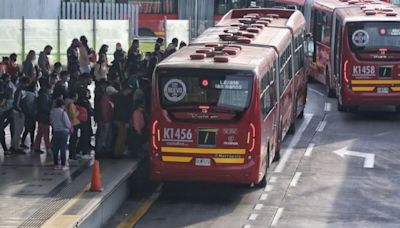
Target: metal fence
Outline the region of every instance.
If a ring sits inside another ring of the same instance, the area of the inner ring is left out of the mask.
[[[138,22],[139,20],[139,13],[140,5],[132,3],[101,3],[97,2],[93,3],[83,2],[62,2],[60,12],[61,10],[61,19],[79,19],[83,20],[88,19],[111,20],[129,20],[132,33],[131,36],[138,36],[138,32],[139,26]]]
[[[129,45],[129,31],[130,29],[128,20],[68,20],[52,19],[48,20],[38,19],[27,19],[11,20],[5,19],[0,21],[0,30],[2,35],[0,37],[0,56],[8,56],[12,53],[17,53],[19,62],[24,59],[29,50],[33,50],[38,54],[47,45],[51,45],[53,49],[49,58],[52,63],[56,61],[61,61],[61,63],[66,64],[67,60],[66,52],[73,38],[78,38],[84,34],[88,39],[90,47],[94,48],[97,52],[102,44],[107,44],[109,47],[109,60],[112,61],[114,49],[117,42],[121,43],[123,48],[127,49]]]

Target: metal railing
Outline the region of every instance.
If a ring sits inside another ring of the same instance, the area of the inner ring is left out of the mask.
[[[93,3],[83,2],[62,2],[60,11],[61,19],[87,19],[110,20],[129,20],[130,22],[131,31],[133,32],[132,36],[138,36],[138,32],[139,26],[138,22],[139,20],[139,15],[140,5],[133,3],[103,3],[97,2]]]

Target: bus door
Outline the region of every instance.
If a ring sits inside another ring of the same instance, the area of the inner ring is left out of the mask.
[[[343,29],[343,25],[341,19],[337,18],[335,13],[333,20],[332,37],[334,37],[334,39],[332,39],[331,50],[333,50],[331,53],[331,66],[333,70],[332,74],[336,89],[336,94],[340,97],[341,80],[342,58]]]

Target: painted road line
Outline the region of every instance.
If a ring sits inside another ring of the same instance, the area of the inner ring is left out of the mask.
[[[265,206],[263,204],[257,203],[254,208],[254,210],[260,210]]]
[[[272,220],[271,226],[276,226],[278,224],[279,220],[283,213],[284,209],[285,208],[279,208],[277,211],[277,212],[274,217],[273,222]]]
[[[117,226],[117,228],[131,228],[135,226],[140,220],[148,211],[154,203],[159,197],[161,193],[162,185],[161,183],[156,189],[151,195],[151,196],[146,199],[142,200],[139,205],[139,208],[130,216]]]
[[[249,220],[253,221],[257,219],[258,215],[259,214],[255,214],[254,213],[250,214],[250,215],[248,219]]]
[[[326,101],[324,109],[325,111],[326,112],[330,112],[332,109],[332,104],[327,102]]]
[[[261,195],[259,199],[260,201],[264,201],[267,200],[268,196],[268,194],[265,193],[261,194]]]
[[[309,157],[310,157],[315,146],[316,145],[312,143],[310,144],[309,144],[304,155],[304,156]]]
[[[295,135],[291,141],[288,147],[288,148],[283,155],[282,155],[278,165],[277,166],[274,171],[276,173],[281,173],[285,167],[286,164],[293,151],[294,148],[300,140],[303,133],[306,129],[314,115],[312,114],[305,114],[304,116],[304,120],[301,125],[298,132]]]
[[[267,185],[264,189],[265,192],[269,192],[272,191],[273,187],[272,185]]]
[[[325,121],[321,121],[317,128],[317,132],[323,132],[326,126],[327,122]]]
[[[274,183],[277,182],[277,177],[271,177],[269,181],[270,183]]]
[[[300,172],[296,172],[295,175],[290,183],[290,186],[293,187],[297,186],[298,180],[299,182],[300,176],[303,174]]]
[[[333,152],[343,158],[346,156],[344,155],[350,156],[361,157],[365,159],[364,162],[364,168],[374,168],[375,154],[369,153],[365,153],[354,151],[348,150],[347,147],[341,149],[333,151]]]
[[[249,225],[244,225],[243,228],[251,228],[253,226]]]
[[[373,136],[377,137],[380,137],[388,135],[392,133],[392,131],[386,131],[388,132],[386,132],[379,133]]]
[[[324,94],[314,89],[309,87],[309,90],[321,96],[326,96]]]

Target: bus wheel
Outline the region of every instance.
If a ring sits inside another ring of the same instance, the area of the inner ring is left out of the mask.
[[[304,117],[304,109],[299,113],[298,117],[299,119],[303,119]]]
[[[274,162],[276,162],[280,160],[280,145],[276,150],[275,155],[273,161]]]
[[[295,121],[293,121],[293,122],[290,126],[288,130],[288,134],[293,135],[295,134],[296,129],[295,125]]]

